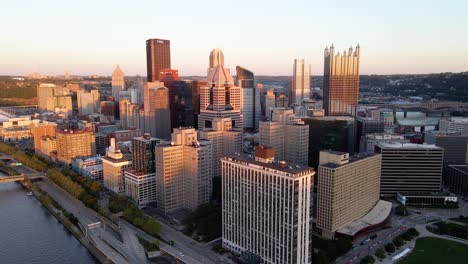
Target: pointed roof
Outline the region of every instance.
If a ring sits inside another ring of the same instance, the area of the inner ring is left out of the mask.
[[[214,69],[214,70],[209,73],[207,81],[211,83],[215,83],[217,87],[218,86],[223,86],[226,84],[233,84],[233,79],[228,70],[221,64],[218,64]]]
[[[115,69],[112,74],[114,76],[124,76],[124,72],[123,72],[118,64],[117,65]]]

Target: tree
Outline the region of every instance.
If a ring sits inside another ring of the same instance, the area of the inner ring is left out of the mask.
[[[379,258],[380,259],[384,259],[386,255],[385,256],[385,252],[384,249],[381,248],[377,250],[375,254],[375,256]]]
[[[404,205],[400,205],[396,207],[396,211],[395,211],[397,215],[404,216],[408,216],[409,214],[406,206]]]
[[[393,243],[396,247],[400,248],[399,247],[403,246],[405,242],[401,236],[396,237],[393,241]]]
[[[363,264],[371,264],[375,263],[375,260],[373,256],[367,256],[363,258],[360,263]]]
[[[384,247],[386,252],[391,254],[392,253],[396,252],[395,251],[395,246],[391,243],[389,243],[384,246],[386,247]]]

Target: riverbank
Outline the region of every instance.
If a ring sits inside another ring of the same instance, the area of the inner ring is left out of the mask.
[[[66,228],[85,248],[87,248],[90,253],[101,263],[113,263],[108,257],[97,248],[86,240],[83,233],[81,229],[74,225],[69,219],[65,217],[63,209],[61,210],[50,204],[44,202],[44,199],[41,199],[42,194],[37,190],[31,186],[26,186],[28,185],[21,181],[21,185],[33,193],[34,197]],[[41,189],[45,194],[45,191]]]

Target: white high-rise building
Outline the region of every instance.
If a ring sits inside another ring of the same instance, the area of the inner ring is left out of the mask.
[[[240,66],[236,66],[237,81],[238,85],[241,89],[241,110],[243,117],[243,122],[244,128],[257,129],[258,127],[261,116],[260,93],[260,89],[255,88],[254,73]]]
[[[260,127],[259,132],[260,136],[259,145],[271,147],[275,149],[275,159],[295,163],[302,165],[308,165],[309,133],[309,126],[304,123],[301,119],[295,116],[292,109],[277,108],[272,111],[272,121],[260,122]]]
[[[124,171],[132,165],[132,161],[127,159],[124,155],[116,146],[115,142],[115,138],[110,138],[110,145],[107,151],[106,156],[102,158],[103,174],[104,182],[104,186],[115,193],[120,194],[125,194],[125,180]]]
[[[113,95],[115,101],[118,102],[120,98],[119,97],[120,90],[121,91],[125,90],[125,85],[124,74],[122,70],[120,68],[118,64],[112,74],[112,97]]]
[[[270,148],[257,147],[255,160],[240,156],[229,156],[222,159],[222,186],[223,193],[222,216],[222,244],[224,248],[241,255],[246,255],[262,263],[294,263],[298,264],[311,263],[312,253],[311,248],[311,213],[313,181],[314,172],[312,168],[280,162],[273,162],[274,150]]]
[[[100,111],[100,94],[98,90],[92,90],[89,92],[83,89],[79,89],[77,92],[77,99],[78,113],[83,116],[92,114],[97,113]]]
[[[221,164],[220,159],[225,156],[241,152],[242,144],[242,133],[237,131],[232,131],[232,123],[230,118],[214,118],[213,121],[213,128],[200,130],[199,133],[200,139],[209,140],[212,144],[213,170],[212,168],[213,177],[221,177]]]
[[[217,67],[219,65],[225,66],[224,65],[224,55],[221,49],[217,48],[215,48],[210,52],[209,61],[209,66],[208,73],[209,75],[210,71]]]
[[[157,190],[156,195],[156,201],[158,205],[158,209],[165,214],[181,209],[195,210],[200,205],[209,203],[212,193],[212,153],[211,142],[197,139],[197,131],[193,128],[175,128],[172,134],[172,142],[169,144],[161,144],[155,147],[156,185]]]
[[[305,64],[303,59],[294,59],[293,75],[289,95],[290,105],[294,104],[301,105],[304,99],[310,99],[310,76],[311,68],[310,64]]]
[[[144,110],[145,124],[143,130],[147,133],[154,135],[158,138],[166,139],[170,138],[171,134],[170,102],[169,90],[165,87],[163,82],[155,81],[157,82],[148,82],[144,84]]]

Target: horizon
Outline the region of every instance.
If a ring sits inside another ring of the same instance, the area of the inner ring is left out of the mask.
[[[292,74],[292,66],[295,58],[304,58],[306,62],[311,64],[311,76],[323,76],[323,49],[333,44],[338,53],[358,44],[361,46],[360,75],[424,74],[468,71],[468,35],[460,33],[468,22],[468,18],[462,12],[468,8],[468,3],[456,3],[452,0],[441,3],[434,1],[413,1],[409,3],[400,0],[389,3],[375,3],[369,0],[325,3],[318,1],[302,2],[260,1],[253,3],[245,1],[228,2],[212,1],[180,1],[176,8],[164,1],[140,1],[130,4],[124,1],[83,1],[72,5],[58,1],[17,1],[7,0],[5,4],[5,15],[0,18],[0,23],[13,26],[4,28],[3,35],[8,36],[0,45],[0,75],[27,75],[34,72],[46,75],[63,75],[67,70],[70,75],[91,75],[110,76],[116,65],[120,65],[126,76],[146,76],[146,58],[145,41],[151,37],[171,40],[171,65],[182,76],[205,76],[210,51],[217,47],[224,51],[226,67],[233,69],[237,64],[253,71],[256,76],[288,76]],[[31,8],[24,9],[25,4]]]

